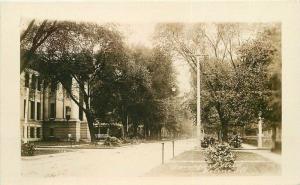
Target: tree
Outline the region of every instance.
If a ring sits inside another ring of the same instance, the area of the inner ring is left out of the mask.
[[[265,126],[272,128],[272,148],[275,148],[276,134],[276,128],[281,126],[281,37],[280,30],[279,26],[272,26],[274,27],[266,28],[265,30],[258,34],[257,39],[252,42],[245,44],[241,49],[241,57],[244,62],[244,74],[248,74],[248,77],[253,77],[252,81],[255,81],[254,85],[251,86],[252,90],[251,92],[257,92],[252,99],[252,104],[253,110],[256,110],[256,115],[260,111],[264,120]],[[247,70],[251,66],[252,70]]]
[[[196,72],[197,60],[199,60],[199,55],[210,54],[210,62],[205,61],[201,63],[201,74],[202,88],[205,84],[204,90],[201,93],[201,100],[202,118],[206,117],[205,113],[207,108],[205,102],[208,98],[211,100],[207,105],[217,110],[222,127],[223,134],[223,138],[226,142],[227,138],[228,119],[224,117],[226,115],[224,111],[229,109],[225,107],[230,100],[223,96],[222,92],[228,88],[225,83],[221,85],[221,81],[229,77],[227,74],[229,65],[225,66],[224,67],[225,61],[230,60],[234,67],[234,55],[232,54],[236,41],[234,39],[238,40],[235,36],[238,31],[238,24],[217,24],[213,25],[197,24],[188,25],[178,24],[162,24],[157,27],[157,38],[159,46],[165,48],[172,50],[175,57],[180,57],[186,61],[191,68],[194,78]],[[191,103],[191,104],[195,111],[195,103]],[[215,34],[208,35],[213,32]],[[194,85],[197,83],[191,83]],[[214,32],[211,31],[213,28]],[[195,85],[194,90],[196,91]]]
[[[120,87],[125,87],[124,90],[129,87],[126,94],[127,96],[126,102],[127,112],[133,123],[135,129],[139,123],[143,123],[146,138],[150,131],[150,137],[160,137],[161,130],[163,125],[168,123],[167,118],[173,112],[170,111],[172,106],[171,97],[177,95],[172,92],[172,88],[176,87],[175,80],[175,75],[170,56],[166,53],[158,48],[149,49],[139,46],[132,49],[130,66],[128,69],[126,85]]]
[[[95,140],[94,130],[95,112],[92,102],[96,100],[99,94],[97,92],[102,83],[101,79],[105,70],[105,64],[113,62],[118,63],[122,63],[124,59],[124,49],[121,34],[112,27],[108,28],[106,27],[88,23],[60,22],[59,21],[60,29],[47,39],[37,50],[32,67],[38,71],[45,77],[49,78],[53,81],[59,82],[70,96],[71,99],[82,109],[86,116],[92,141]],[[109,71],[118,75],[118,71]],[[76,82],[70,84],[70,79],[72,79]]]
[[[101,120],[106,121],[106,113],[109,111],[113,113],[108,117],[112,118],[118,122],[122,122],[127,131],[127,122],[129,118],[133,125],[136,133],[137,126],[141,123],[143,117],[146,117],[143,106],[145,105],[148,96],[151,88],[151,81],[150,74],[144,62],[144,61],[148,59],[141,57],[137,57],[135,53],[127,47],[126,52],[126,62],[119,64],[115,62],[102,61],[106,63],[101,73],[99,80],[101,80],[101,84],[98,88],[97,95],[98,98],[93,101],[96,113]],[[144,55],[144,52],[140,52],[139,55]]]
[[[47,39],[53,35],[54,33],[60,29],[60,25],[56,21],[52,21],[44,20],[44,21],[40,23],[36,23],[35,19],[31,20],[26,29],[22,31],[20,38],[21,48],[20,47],[21,52],[20,57],[20,73],[22,73],[26,67],[30,65],[35,54],[38,49],[43,43],[47,41]]]
[[[242,38],[243,30],[248,26],[241,24],[191,24],[187,25],[179,24],[162,24],[157,27],[156,37],[159,46],[167,50],[171,50],[174,57],[181,57],[189,64],[194,75],[193,81],[195,81],[196,64],[199,59],[199,55],[209,55],[209,59],[200,62],[201,70],[201,120],[208,123],[212,117],[219,119],[214,123],[219,123],[222,134],[221,140],[228,141],[228,130],[231,125],[241,125],[248,124],[257,119],[258,111],[264,107],[266,102],[261,94],[267,90],[267,75],[266,68],[273,59],[274,53],[274,48],[268,43],[268,39],[262,40],[263,37],[257,39],[253,36],[249,36],[249,39]],[[260,29],[262,25],[250,25],[259,27]],[[249,42],[246,40],[254,40]],[[243,42],[247,42],[243,46]]]

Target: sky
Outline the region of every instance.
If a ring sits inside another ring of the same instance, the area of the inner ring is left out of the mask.
[[[156,24],[156,23],[152,22],[150,23],[139,23],[121,24],[119,25],[120,31],[124,34],[125,40],[129,45],[143,45],[151,48],[153,45],[152,39],[154,32]],[[183,96],[186,93],[190,92],[191,88],[190,82],[191,76],[188,65],[185,61],[177,59],[173,59],[173,63],[176,73],[179,96]]]

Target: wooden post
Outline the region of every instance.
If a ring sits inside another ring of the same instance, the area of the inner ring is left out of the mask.
[[[200,104],[200,65],[199,56],[197,59],[197,67],[196,65],[197,69],[197,117],[196,122],[197,120],[196,132],[196,136],[198,145],[200,146],[201,134],[201,122],[200,107],[201,109]]]
[[[164,143],[162,143],[162,164],[164,164]]]
[[[263,143],[262,140],[263,135],[262,130],[262,124],[261,111],[259,114],[258,129],[258,148],[262,148]]]
[[[173,154],[173,159],[175,155],[174,154],[174,145],[175,141],[173,139],[172,143],[172,147],[173,151],[172,150]]]

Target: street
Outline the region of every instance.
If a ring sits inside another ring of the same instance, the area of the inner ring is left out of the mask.
[[[162,145],[160,141],[155,143],[143,143],[135,145],[131,145],[113,149],[80,149],[74,152],[70,152],[40,156],[28,157],[22,159],[22,176],[27,178],[36,177],[135,177],[142,176],[153,168],[161,164],[162,156]],[[182,140],[175,141],[175,156],[185,151],[193,148],[196,144],[195,139],[188,139]],[[164,158],[166,162],[172,158],[172,141],[165,141],[165,147]]]

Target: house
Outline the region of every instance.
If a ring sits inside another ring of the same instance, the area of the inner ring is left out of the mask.
[[[21,112],[20,116],[21,140],[24,142],[47,140],[66,140],[70,137],[77,141],[83,140],[88,141],[90,140],[89,130],[84,112],[79,107],[70,97],[61,84],[55,82],[47,84],[42,81],[39,75],[39,73],[31,69],[26,69],[21,73],[20,80],[20,105]],[[80,100],[79,92],[76,88],[75,80],[71,79],[72,93]]]

